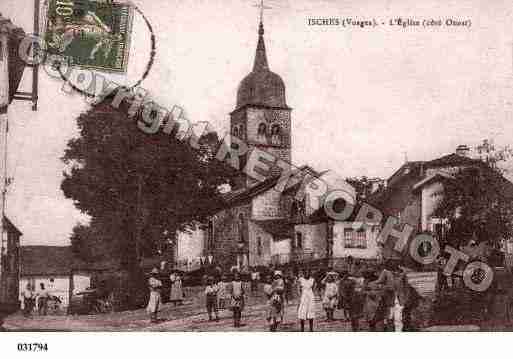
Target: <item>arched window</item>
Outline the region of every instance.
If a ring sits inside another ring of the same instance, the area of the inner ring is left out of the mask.
[[[295,201],[292,203],[291,210],[291,216],[292,218],[296,218],[299,214],[299,210],[297,201]]]
[[[244,133],[244,125],[241,124],[239,127],[239,137],[240,139],[244,139],[245,138]]]
[[[234,126],[233,131],[233,136],[235,137],[239,137],[238,127],[236,126]]]
[[[240,242],[244,242],[244,216],[241,212],[238,217],[238,228],[239,240]]]
[[[267,125],[264,123],[260,123],[258,127],[257,136],[257,141],[261,143],[266,143],[267,141],[267,137],[266,139],[267,133]]]
[[[214,224],[213,220],[209,220],[208,222],[207,245],[207,249],[208,251],[212,251],[214,247]]]
[[[301,249],[303,248],[303,237],[301,232],[296,232],[296,248]]]
[[[281,128],[279,125],[275,124],[271,126],[271,143],[274,145],[280,145],[281,143]]]

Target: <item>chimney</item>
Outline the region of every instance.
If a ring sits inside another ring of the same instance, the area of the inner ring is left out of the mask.
[[[459,145],[456,150],[456,154],[460,156],[469,157],[470,153],[470,148],[466,145]]]

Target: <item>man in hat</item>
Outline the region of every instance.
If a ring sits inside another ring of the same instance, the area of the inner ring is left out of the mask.
[[[157,314],[160,306],[161,300],[161,291],[162,283],[158,278],[159,272],[157,268],[155,268],[151,271],[148,283],[150,294],[149,301],[146,309],[150,316],[150,321],[153,323],[157,322]]]

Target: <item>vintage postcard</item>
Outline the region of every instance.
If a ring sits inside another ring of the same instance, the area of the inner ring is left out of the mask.
[[[49,54],[58,54],[68,57],[72,66],[77,66],[97,69],[105,71],[126,72],[128,63],[132,22],[132,9],[127,3],[117,3],[102,1],[78,0],[50,0],[47,10],[47,25],[46,38],[47,50]]]
[[[2,0],[0,23],[0,189],[1,197],[0,324],[8,332],[274,332],[393,332],[402,339],[402,332],[507,332],[513,330],[513,75],[513,4],[504,0],[451,2],[428,0],[413,6],[407,1],[228,0],[140,0],[132,2],[69,0]],[[43,340],[30,343],[20,341],[16,351],[49,351]]]

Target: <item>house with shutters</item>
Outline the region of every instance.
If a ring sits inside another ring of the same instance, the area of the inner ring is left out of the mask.
[[[368,202],[382,212],[384,217],[392,216],[398,220],[398,229],[407,224],[414,228],[410,238],[419,233],[426,232],[443,241],[448,229],[446,219],[435,217],[435,211],[439,202],[443,197],[444,183],[454,180],[454,175],[459,171],[466,168],[477,168],[485,171],[490,170],[487,164],[479,158],[471,155],[470,147],[464,145],[459,145],[455,152],[429,161],[410,161],[405,163],[388,178],[386,187],[378,191],[368,198]],[[393,244],[391,241],[383,250],[383,257],[398,258],[402,255],[392,249]],[[501,177],[505,196],[513,198],[513,184],[505,178]]]

